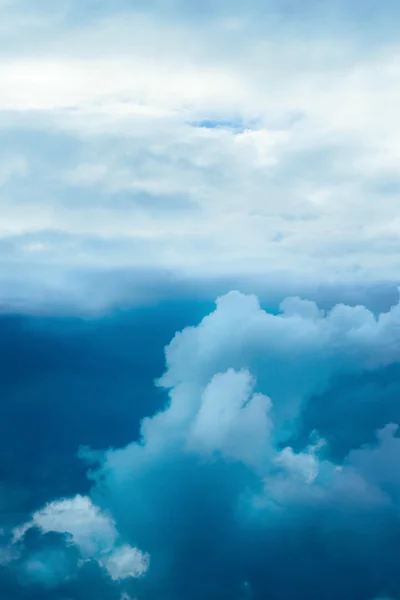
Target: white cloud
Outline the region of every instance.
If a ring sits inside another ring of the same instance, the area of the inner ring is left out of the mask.
[[[378,443],[351,451],[339,467],[318,455],[322,442],[313,434],[313,444],[299,453],[287,444],[287,437],[298,423],[299,412],[311,395],[329,383],[332,376],[348,372],[353,373],[399,362],[400,306],[376,316],[365,308],[339,305],[326,312],[310,301],[292,298],[283,301],[279,315],[263,311],[256,297],[233,292],[219,299],[216,308],[195,327],[189,327],[176,335],[166,350],[166,371],[159,383],[169,390],[169,401],[164,410],[142,422],[141,439],[123,448],[81,455],[94,459],[92,499],[79,496],[54,502],[34,514],[29,522],[15,531],[14,546],[18,549],[27,530],[35,525],[44,533],[52,531],[69,534],[71,543],[79,549],[83,560],[95,559],[115,581],[140,576],[147,572],[150,556],[126,543],[117,533],[122,531],[128,540],[138,539],[143,546],[148,545],[154,559],[156,580],[158,564],[181,575],[182,555],[189,547],[183,544],[190,539],[190,548],[213,550],[212,539],[222,539],[222,549],[230,539],[234,551],[243,539],[246,552],[252,550],[254,538],[258,555],[260,547],[256,531],[267,535],[269,550],[274,551],[274,540],[283,533],[283,548],[286,553],[286,540],[299,534],[300,551],[307,551],[302,536],[309,540],[309,523],[327,537],[328,547],[333,539],[333,556],[337,556],[337,538],[327,534],[339,527],[359,544],[370,538],[375,553],[377,532],[384,522],[383,537],[387,531],[387,516],[397,518],[399,479],[396,469],[400,452],[400,440],[395,437],[396,426],[388,426],[378,433]],[[55,576],[65,576],[65,569],[54,573],[42,556],[34,556],[26,565],[29,577],[53,582]],[[224,537],[224,521],[241,532],[240,537]],[[215,535],[203,537],[203,532],[216,525]],[[221,554],[219,548],[213,559],[212,564],[220,565]],[[367,528],[376,519],[379,528]],[[380,403],[379,395],[369,401]]]
[[[215,375],[204,391],[199,409],[189,433],[188,440],[188,447],[203,451],[207,454],[217,451],[221,452],[224,456],[257,466],[264,457],[269,445],[269,435],[272,426],[268,416],[268,412],[271,405],[269,398],[260,394],[252,394],[253,383],[249,373],[245,371],[237,372],[229,370],[225,373]]]
[[[332,376],[348,372],[353,373],[399,362],[399,305],[376,317],[364,307],[336,306],[326,313],[311,302],[293,298],[284,301],[278,316],[262,310],[256,297],[233,292],[218,300],[217,307],[195,327],[189,327],[178,333],[166,349],[166,371],[159,383],[169,390],[169,401],[164,410],[142,421],[141,440],[96,456],[93,495],[101,505],[109,507],[120,529],[150,541],[155,561],[166,555],[172,568],[180,569],[182,539],[196,527],[204,528],[208,513],[214,519],[213,502],[223,511],[234,511],[235,527],[246,528],[251,522],[250,539],[260,530],[273,539],[282,531],[297,537],[296,520],[306,513],[306,532],[310,522],[330,531],[342,526],[350,536],[359,534],[372,517],[380,521],[383,509],[397,514],[399,479],[393,465],[398,463],[400,444],[391,426],[378,433],[378,444],[351,451],[340,467],[322,457],[319,451],[323,443],[315,431],[309,446],[298,452],[286,442],[296,429],[300,412],[312,394],[328,385]],[[123,574],[133,568],[128,554],[120,550],[108,566],[109,572]],[[228,507],[223,490],[233,484],[232,506]],[[173,554],[174,536],[178,536],[178,552]],[[251,487],[258,480],[260,488]],[[222,521],[224,512],[217,512]]]
[[[285,447],[278,455],[275,460],[277,464],[282,466],[292,477],[300,476],[302,478],[308,483],[312,483],[317,477],[319,470],[319,465],[314,453],[294,453],[292,447]]]
[[[70,534],[74,543],[78,546],[84,556],[89,556],[93,553],[113,547],[117,537],[117,533],[111,519],[100,511],[91,501],[88,497],[78,495],[74,498],[55,501],[47,505],[41,510],[34,513],[31,521],[15,531],[14,541],[18,540],[30,527],[38,527],[44,534],[51,531]]]
[[[158,383],[169,390],[170,400],[165,410],[142,422],[142,440],[124,449],[106,452],[106,466],[113,474],[112,485],[122,497],[122,490],[134,476],[148,469],[160,459],[179,452],[212,460],[219,457],[230,462],[242,462],[267,480],[272,487],[271,493],[278,496],[287,494],[292,487],[308,486],[318,481],[320,471],[327,472],[337,493],[347,488],[355,495],[368,488],[371,497],[381,499],[381,492],[372,494],[370,486],[379,489],[380,479],[375,480],[362,466],[366,454],[368,469],[372,469],[375,454],[368,449],[360,455],[351,453],[344,471],[335,470],[331,464],[320,463],[319,452],[324,440],[319,440],[299,454],[285,443],[294,432],[300,411],[311,394],[323,390],[333,376],[388,365],[399,361],[399,305],[377,318],[364,307],[336,306],[326,314],[311,302],[293,298],[283,301],[280,314],[275,315],[262,310],[256,297],[232,292],[218,300],[216,310],[203,319],[196,327],[190,327],[177,334],[166,349],[166,371]],[[383,435],[382,451],[378,452],[376,472],[386,455],[397,442],[389,435]],[[268,476],[277,469],[283,471],[281,476]],[[315,494],[323,493],[317,484]],[[117,503],[125,501],[113,498]]]
[[[115,580],[142,576],[147,570],[149,563],[149,556],[139,550],[128,545],[118,545],[118,533],[111,517],[103,512],[87,497],[78,495],[72,498],[53,501],[42,509],[34,513],[30,521],[14,529],[13,542],[14,546],[22,540],[27,531],[33,527],[40,529],[42,533],[56,532],[62,534],[68,534],[71,538],[72,543],[78,547],[83,559],[94,559],[107,570],[111,578]],[[39,561],[35,561],[27,566],[28,570],[41,578],[48,572],[52,573],[54,569],[43,564]]]
[[[395,217],[398,200],[399,117],[397,108],[400,99],[399,70],[400,46],[389,36],[370,37],[337,27],[340,9],[320,20],[311,33],[297,12],[286,21],[279,18],[279,5],[262,7],[256,3],[249,12],[228,4],[199,18],[187,15],[182,6],[167,17],[157,2],[145,9],[84,11],[79,21],[75,3],[23,15],[13,8],[13,19],[20,20],[21,43],[18,52],[7,31],[2,31],[6,52],[0,68],[0,128],[39,135],[33,154],[23,150],[25,186],[12,179],[0,195],[1,236],[15,236],[31,232],[41,235],[49,228],[75,237],[79,248],[72,253],[60,244],[59,256],[51,247],[38,254],[19,247],[27,262],[93,266],[108,261],[113,266],[152,266],[205,275],[245,272],[294,275],[316,279],[325,277],[397,279],[398,234],[400,223]],[[60,157],[47,154],[39,136],[59,135]],[[235,127],[203,128],[195,125],[203,120],[232,123]],[[107,241],[108,249],[102,254],[94,244],[82,248],[82,239]],[[67,156],[61,148],[73,139],[77,147]]]
[[[149,558],[147,554],[144,554],[135,548],[126,545],[117,548],[108,556],[102,562],[113,580],[121,580],[133,577],[135,578],[140,577],[146,573],[149,565]]]

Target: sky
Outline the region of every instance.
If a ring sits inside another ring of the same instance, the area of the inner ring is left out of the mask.
[[[397,279],[399,222],[396,213],[400,186],[397,169],[399,154],[399,49],[396,23],[400,12],[396,2],[306,0],[300,4],[292,0],[188,2],[181,0],[59,0],[2,0],[0,35],[0,185],[0,256],[8,291],[15,302],[34,295],[38,286],[57,296],[68,293],[70,277],[87,269],[98,272],[116,269],[161,270],[187,278],[262,275],[271,282],[295,277],[315,282],[390,280]]]
[[[0,600],[400,600],[398,541],[400,537],[400,323],[399,232],[400,86],[399,3],[393,1],[235,0],[0,0]]]

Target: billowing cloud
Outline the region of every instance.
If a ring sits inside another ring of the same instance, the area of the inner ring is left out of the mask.
[[[398,304],[388,312],[377,317],[363,306],[354,307],[338,305],[325,314],[313,302],[294,298],[286,299],[281,305],[281,314],[270,314],[262,310],[256,297],[243,295],[233,292],[217,300],[217,309],[196,328],[186,330],[176,336],[166,350],[167,371],[160,380],[161,385],[173,389],[173,395],[184,386],[206,386],[213,376],[224,372],[230,368],[237,369],[246,368],[256,377],[261,387],[273,401],[272,411],[274,422],[283,425],[285,421],[293,423],[303,399],[312,393],[322,390],[334,375],[387,366],[399,360],[397,332],[400,315]]]
[[[388,426],[379,433],[376,447],[365,442],[338,464],[323,457],[326,447],[316,431],[309,431],[308,442],[296,452],[284,439],[294,431],[310,394],[328,387],[333,377],[346,373],[373,372],[398,362],[398,306],[377,317],[363,307],[336,306],[328,312],[321,311],[315,303],[294,298],[283,301],[280,314],[269,314],[261,308],[256,298],[233,292],[218,300],[216,309],[197,325],[177,334],[166,350],[167,369],[158,384],[169,388],[170,402],[165,410],[142,422],[142,441],[106,453],[94,475],[93,498],[111,511],[128,540],[150,551],[153,570],[140,583],[144,598],[163,593],[165,597],[244,596],[282,598],[372,598],[381,592],[399,593],[399,584],[392,559],[393,541],[398,532],[396,463],[399,457],[399,446],[394,436],[395,427]],[[353,428],[362,415],[357,404],[352,415]],[[370,400],[379,403],[379,395]]]
[[[398,508],[400,481],[397,471],[400,450],[395,413],[387,410],[387,419],[363,426],[364,407],[358,398],[352,405],[350,395],[347,416],[351,426],[344,425],[349,444],[340,455],[331,449],[336,421],[322,421],[325,430],[318,432],[318,409],[323,417],[322,399],[334,401],[336,383],[353,377],[355,381],[377,381],[382,373],[399,365],[399,304],[378,316],[362,306],[337,305],[326,311],[311,301],[287,297],[276,314],[264,310],[256,297],[232,292],[218,299],[215,309],[196,325],[179,331],[166,348],[166,370],[156,385],[167,390],[170,398],[164,408],[142,421],[140,436],[127,445],[106,450],[80,450],[92,486],[87,495],[57,500],[38,510],[16,532],[7,552],[13,552],[36,529],[44,540],[49,535],[68,535],[51,550],[54,554],[75,548],[82,560],[97,564],[114,590],[131,598],[255,598],[287,599],[292,598],[362,600],[400,597],[400,582],[397,565],[397,542],[400,531]],[[4,569],[16,569],[20,576],[46,580],[56,590],[52,565],[67,565],[65,572],[76,578],[86,563],[39,559],[46,549],[28,553],[24,559],[8,556]],[[379,408],[382,388],[377,385],[364,401]],[[326,410],[334,415],[333,405]]]

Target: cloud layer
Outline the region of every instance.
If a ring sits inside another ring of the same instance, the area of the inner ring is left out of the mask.
[[[200,3],[165,2],[133,3],[77,2],[69,0],[57,4],[16,2],[1,4],[4,17],[0,35],[4,56],[0,69],[0,163],[0,260],[29,275],[31,265],[56,267],[60,271],[82,268],[163,268],[196,275],[258,273],[295,275],[314,280],[331,279],[397,279],[398,239],[398,161],[399,45],[392,26],[399,8],[389,1],[378,10],[373,3],[303,3],[301,12],[293,1],[252,2],[245,8],[236,2]]]

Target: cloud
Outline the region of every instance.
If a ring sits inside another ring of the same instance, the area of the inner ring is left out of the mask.
[[[72,536],[72,540],[80,549],[83,555],[89,555],[98,550],[106,550],[114,545],[117,535],[112,521],[98,510],[87,497],[76,496],[75,498],[52,503],[34,514],[31,521],[14,530],[14,542],[19,541],[29,528],[36,527],[45,533],[52,531],[59,533],[67,533]]]
[[[0,126],[2,130],[0,220],[4,244],[0,257],[5,263],[40,267],[56,264],[61,272],[106,264],[111,268],[155,268],[208,276],[244,272],[319,280],[329,276],[350,280],[397,279],[398,223],[393,217],[398,203],[398,44],[393,28],[397,8],[391,1],[377,12],[376,5],[353,2],[351,8],[340,0],[328,5],[312,1],[302,4],[301,13],[293,2],[253,2],[244,9],[238,2],[197,3],[168,2],[132,3],[120,0],[111,7],[106,2],[39,2],[33,10],[26,1],[3,5],[5,25],[0,29],[4,58],[0,71]],[[49,232],[60,234],[49,243]],[[33,244],[27,243],[26,235],[36,238]]]
[[[127,445],[106,450],[81,450],[92,486],[89,495],[55,501],[37,512],[16,533],[16,541],[32,532],[34,526],[44,534],[68,532],[81,557],[102,566],[110,584],[129,597],[200,598],[291,598],[369,600],[386,595],[395,598],[400,594],[396,553],[400,524],[397,512],[399,481],[396,468],[400,454],[397,428],[388,412],[385,425],[375,421],[375,441],[362,423],[364,411],[358,401],[348,406],[350,444],[339,461],[330,451],[329,420],[322,435],[305,417],[311,397],[326,398],[343,376],[367,381],[398,364],[399,304],[378,316],[363,306],[337,305],[325,311],[313,301],[287,297],[276,314],[263,309],[256,297],[232,292],[218,299],[214,310],[195,325],[178,332],[166,348],[166,370],[156,384],[167,390],[170,398],[163,409],[142,421],[140,436]],[[30,563],[43,578],[47,578],[34,555]],[[379,407],[379,387],[367,400]],[[308,428],[294,446],[293,436],[308,423]]]
[[[109,316],[93,321],[75,322],[76,346],[68,343],[72,325],[56,319],[46,325],[31,318],[29,331],[35,334],[30,347],[25,333],[21,338],[38,364],[28,363],[36,380],[46,379],[44,366],[52,355],[51,372],[70,368],[78,346],[82,374],[92,365],[97,378],[110,360],[126,362],[131,351],[144,360],[140,371],[148,370],[150,379],[162,370],[162,359],[151,370],[148,361],[164,342],[153,334],[164,324],[166,341],[178,330],[165,349],[165,371],[156,383],[161,395],[156,404],[147,388],[148,404],[123,409],[120,393],[111,394],[114,413],[120,413],[118,430],[130,419],[132,426],[112,439],[107,428],[98,432],[93,448],[81,448],[80,456],[88,476],[86,487],[68,471],[63,471],[69,493],[61,492],[58,484],[46,489],[45,503],[5,522],[0,587],[10,597],[26,600],[65,598],[73,600],[104,598],[194,598],[293,598],[361,600],[400,596],[396,551],[400,527],[397,508],[400,485],[396,467],[400,454],[397,432],[399,416],[392,396],[398,387],[399,305],[378,314],[364,306],[336,305],[323,307],[312,301],[289,296],[274,310],[265,310],[257,297],[233,291],[219,298],[210,313],[207,304],[193,312],[183,302],[180,323],[172,323],[167,308],[135,314],[143,329],[134,330],[127,315],[119,320]],[[75,405],[63,398],[71,416],[65,431],[74,431],[84,417],[87,400],[81,396]],[[98,396],[88,413],[95,431],[106,400]],[[74,444],[66,446],[66,453],[76,452],[81,435],[75,435]],[[344,442],[336,439],[342,423]],[[138,347],[126,342],[136,335]],[[60,455],[49,445],[46,452]]]
[[[16,528],[13,533],[13,545],[17,544],[31,528],[37,528],[44,534],[51,532],[70,535],[73,544],[77,546],[83,559],[94,559],[107,570],[113,580],[124,579],[130,577],[138,577],[144,574],[148,568],[149,556],[128,545],[118,545],[118,534],[111,518],[93,505],[89,498],[78,496],[72,498],[50,503],[43,509],[33,514],[32,520]],[[35,573],[35,577],[46,580],[54,574],[54,566],[30,559],[27,568]]]
[[[142,553],[137,549],[126,545],[115,549],[105,560],[104,563],[107,570],[113,580],[119,580],[143,576],[147,571],[149,564],[149,559],[148,555]]]
[[[229,370],[224,373],[215,375],[205,389],[202,396],[200,407],[189,432],[188,441],[188,447],[202,451],[207,454],[217,452],[228,458],[238,459],[245,463],[258,463],[268,441],[271,425],[268,416],[268,411],[271,404],[269,398],[260,394],[252,394],[253,383],[248,372],[244,371],[238,372]]]
[[[0,68],[0,247],[2,312],[40,311],[42,318],[1,318],[0,497],[2,535],[0,539],[0,595],[11,600],[257,599],[364,600],[400,597],[397,561],[399,530],[398,514],[399,320],[398,294],[399,86],[398,2],[335,2],[238,1],[90,0],[0,0],[2,61]],[[43,319],[44,313],[100,313],[111,306],[115,312],[102,319]],[[166,350],[166,370],[154,391],[148,383],[162,371],[161,347],[181,328]],[[267,297],[268,311],[256,297],[224,292],[238,285]],[[90,466],[87,481],[76,455],[79,445],[94,447],[79,452]],[[291,298],[276,306],[282,294],[306,294],[308,301]],[[156,305],[162,295],[163,307],[145,312],[145,302]],[[208,307],[212,295],[222,295],[215,310]],[[12,545],[11,532],[20,525],[20,539]],[[189,302],[170,299],[177,290]],[[212,310],[196,327],[184,329]],[[135,317],[124,311],[135,304]]]
[[[315,303],[295,298],[285,300],[281,305],[281,314],[269,314],[262,310],[256,297],[243,295],[233,292],[217,300],[217,309],[194,329],[187,329],[176,335],[166,350],[167,370],[160,381],[161,385],[173,389],[172,394],[185,387],[202,389],[214,376],[231,368],[236,369],[246,368],[256,378],[261,389],[272,399],[273,405],[271,411],[273,421],[279,424],[279,435],[284,423],[293,424],[303,401],[307,396],[323,389],[333,376],[387,366],[399,360],[396,338],[399,315],[398,305],[378,317],[364,307],[337,305],[325,315],[319,311]]]
[[[138,436],[141,419],[159,410],[164,404],[167,391],[153,386],[152,380],[162,372],[164,361],[163,347],[170,341],[176,331],[195,324],[214,308],[213,296],[231,288],[232,281],[184,281],[167,274],[123,271],[94,273],[82,271],[77,283],[74,275],[59,287],[58,295],[35,285],[28,303],[15,302],[14,297],[21,288],[14,288],[9,280],[2,282],[9,301],[3,304],[0,322],[1,403],[0,408],[0,508],[2,515],[0,526],[6,530],[28,520],[32,513],[54,500],[88,494],[90,485],[85,476],[85,469],[76,456],[80,445],[101,449],[123,446]],[[308,444],[308,431],[318,428],[330,444],[322,452],[334,451],[335,459],[363,442],[373,442],[376,428],[398,420],[397,395],[399,378],[396,365],[361,374],[341,383],[338,379],[302,413],[304,439],[300,443],[291,438],[290,443],[296,451]],[[320,305],[329,310],[333,298],[354,303],[365,303],[373,312],[386,311],[398,296],[396,287],[388,285],[361,287],[322,288],[312,291],[305,286],[305,294],[318,300]],[[259,288],[263,305],[272,313],[277,313],[282,293],[269,282],[259,281]],[[237,415],[221,445],[226,448],[237,438]],[[352,425],[352,407],[364,413],[356,431]],[[41,272],[41,277],[55,283],[56,270]],[[246,451],[253,461],[257,458],[255,441]],[[260,436],[266,422],[262,420],[256,425]],[[240,414],[239,408],[231,411],[232,416]],[[382,399],[378,405],[374,400],[376,394]],[[29,293],[27,278],[23,291]],[[252,281],[242,286],[252,289]],[[293,283],[287,283],[289,292]],[[38,304],[32,305],[33,296]]]
[[[82,562],[79,556],[79,552],[73,544],[66,544],[65,536],[53,533],[41,534],[37,529],[30,529],[26,534],[23,541],[18,546],[18,553],[7,567],[0,570],[0,588],[4,596],[21,600],[33,600],[63,598],[82,600],[86,599],[95,600],[100,594],[108,600],[119,600],[121,593],[121,586],[111,580],[106,571],[94,560]]]
[[[324,445],[312,429],[300,450],[285,444],[285,435],[294,431],[309,397],[317,389],[330,388],[332,377],[342,373],[378,372],[382,365],[398,364],[397,341],[398,306],[377,317],[364,307],[337,306],[325,313],[315,303],[294,298],[283,301],[280,314],[267,313],[260,307],[257,298],[233,292],[218,300],[216,309],[195,326],[178,333],[166,349],[166,371],[158,383],[169,389],[170,401],[165,410],[142,422],[142,440],[92,457],[93,499],[111,512],[128,541],[151,552],[151,569],[134,590],[149,599],[162,592],[167,597],[220,597],[224,595],[241,599],[247,592],[254,597],[288,598],[292,597],[369,599],[386,592],[395,596],[400,592],[392,556],[399,525],[396,509],[398,480],[395,469],[399,448],[391,425],[380,432],[376,443],[362,442],[357,450],[350,451],[341,464],[323,457]],[[362,415],[357,403],[350,418],[354,432]],[[379,394],[370,400],[379,403]]]
[[[162,407],[165,400],[162,391],[154,388],[152,381],[161,372],[163,365],[163,348],[177,329],[197,320],[209,308],[206,300],[178,298],[156,289],[148,281],[149,291],[136,307],[122,307],[105,315],[48,315],[43,311],[37,315],[3,314],[0,319],[1,404],[0,409],[0,526],[6,530],[24,521],[45,504],[61,497],[68,498],[79,494],[86,495],[89,490],[84,467],[75,455],[82,444],[98,449],[122,446],[137,436],[141,419]]]

